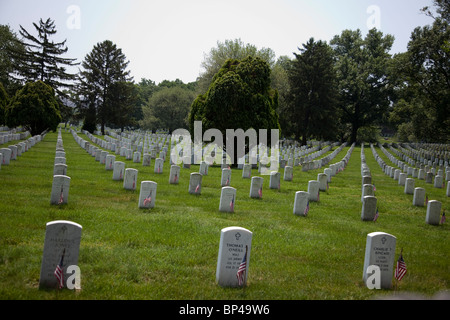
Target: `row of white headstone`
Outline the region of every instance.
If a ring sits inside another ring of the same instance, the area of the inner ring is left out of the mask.
[[[415,182],[413,178],[407,178],[407,173],[403,172],[399,169],[387,165],[378,154],[373,145],[371,144],[372,153],[380,167],[386,175],[399,182],[397,183],[404,188],[404,194],[413,194],[413,206],[422,206],[426,205],[427,207],[426,215],[425,220],[427,224],[435,225],[439,225],[441,221],[441,215],[442,203],[437,200],[428,200],[426,196],[425,189],[418,187],[415,188]],[[447,185],[447,196],[450,196],[450,182]],[[408,170],[404,165],[402,170]],[[412,171],[415,172],[416,168]],[[424,169],[419,169],[420,171]]]
[[[370,169],[366,161],[364,143],[361,143],[361,152],[360,156],[361,160],[361,168],[360,168],[362,180],[361,187],[361,199],[362,203],[361,218],[362,221],[376,221],[378,216],[377,199],[375,196],[375,187],[372,181],[372,177]]]
[[[81,239],[82,226],[72,221],[57,220],[47,223],[39,283],[39,288],[51,288],[55,289],[70,288],[81,289],[81,277],[72,277],[72,273],[81,270],[78,266],[78,261]],[[221,229],[216,269],[216,283],[223,287],[246,287],[248,278],[253,234],[250,230],[234,226]],[[396,246],[396,237],[385,232],[374,232],[367,235],[363,269],[363,280],[370,289],[374,287],[368,282],[372,282],[371,268],[376,265],[379,269],[379,276],[373,280],[375,286],[379,289],[390,289],[392,285]],[[71,275],[66,281],[65,275]]]
[[[67,176],[67,172],[66,155],[64,149],[63,141],[61,133],[61,128],[59,128],[58,133],[54,161],[54,165],[52,186],[50,203],[53,205],[62,205],[68,203],[70,184],[71,178]]]
[[[45,136],[45,134],[41,135],[36,135],[25,140],[8,146],[4,148],[0,148],[0,170],[2,165],[8,166],[12,161],[17,160],[22,154],[22,153],[26,152],[37,143],[41,141]],[[2,137],[8,137],[6,142],[15,141],[11,139],[21,138],[22,134],[9,134]],[[26,137],[27,135],[23,135]]]

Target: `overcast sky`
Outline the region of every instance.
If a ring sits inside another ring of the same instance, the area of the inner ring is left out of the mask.
[[[82,62],[96,43],[110,39],[121,49],[130,62],[129,69],[136,82],[144,78],[157,82],[179,79],[186,83],[194,81],[202,71],[201,64],[204,58],[217,43],[240,38],[243,42],[255,45],[258,49],[271,48],[278,57],[284,55],[291,57],[311,37],[328,42],[345,29],[360,29],[364,37],[371,26],[375,26],[385,34],[394,35],[395,41],[391,53],[405,52],[413,28],[433,23],[432,19],[419,12],[422,7],[432,5],[432,0],[247,0],[52,0],[0,0],[0,24],[7,24],[18,34],[20,24],[32,34],[36,34],[32,23],[49,18],[55,21],[57,32],[53,38],[56,43],[65,40],[69,49],[66,57]]]

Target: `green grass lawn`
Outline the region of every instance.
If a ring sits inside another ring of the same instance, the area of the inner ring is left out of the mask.
[[[168,184],[169,164],[166,160],[163,174],[153,174],[153,165],[146,167],[116,155],[116,160],[124,161],[127,168],[139,169],[137,191],[124,190],[122,181],[112,181],[112,174],[77,144],[71,133],[62,131],[62,135],[68,168],[67,175],[71,177],[68,205],[50,205],[50,198],[57,133],[48,133],[44,139],[7,166],[1,166],[0,174],[0,299],[119,299],[210,300],[244,299],[255,300],[365,300],[393,294],[412,292],[428,297],[449,288],[450,273],[449,222],[436,227],[425,223],[426,208],[412,206],[412,195],[406,195],[396,181],[384,174],[367,144],[365,149],[366,161],[372,173],[380,215],[376,222],[361,222],[361,146],[356,146],[345,170],[334,177],[327,192],[321,192],[320,203],[312,202],[308,217],[293,215],[295,191],[307,191],[308,180],[314,180],[325,168],[305,172],[295,166],[293,182],[281,181],[281,190],[269,190],[269,176],[264,176],[263,200],[249,198],[250,179],[241,179],[241,170],[233,169],[231,183],[237,190],[235,213],[219,213],[221,169],[217,166],[209,168],[209,174],[203,177],[202,194],[197,196],[188,193],[189,173],[199,171],[199,165],[192,165],[190,169],[181,168],[179,185]],[[83,226],[78,265],[81,270],[81,291],[38,290],[46,223],[55,220],[70,220]],[[362,280],[366,235],[376,231],[387,232],[397,237],[396,260],[402,248],[408,271],[396,290],[369,290]],[[253,234],[252,247],[246,289],[223,288],[214,283],[221,228],[237,226],[250,230]],[[155,209],[138,209],[140,181],[149,180],[158,182]],[[449,213],[450,202],[444,191],[415,178],[417,187],[424,187],[430,200],[439,200]],[[341,161],[348,150],[348,145],[330,163]],[[378,147],[377,152],[389,165],[393,165]],[[89,140],[85,135],[78,133],[79,137]],[[251,175],[258,175],[254,168]]]

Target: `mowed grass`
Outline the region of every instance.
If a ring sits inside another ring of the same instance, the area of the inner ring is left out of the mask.
[[[307,191],[308,180],[315,180],[324,168],[303,173],[300,167],[295,167],[293,182],[281,181],[281,190],[269,190],[269,176],[264,176],[263,199],[249,199],[250,179],[242,179],[240,170],[233,169],[231,183],[237,190],[235,213],[219,213],[221,171],[219,166],[210,167],[208,175],[203,177],[202,194],[197,196],[188,193],[189,173],[199,171],[199,165],[192,165],[190,169],[181,168],[179,185],[169,185],[169,162],[165,162],[162,175],[153,173],[154,160],[149,168],[116,155],[116,160],[124,161],[127,168],[139,169],[137,191],[124,190],[122,181],[112,181],[112,174],[76,143],[70,132],[61,131],[68,168],[67,175],[71,177],[68,205],[50,205],[50,198],[57,133],[48,133],[44,139],[7,166],[1,166],[0,174],[0,299],[130,299],[195,300],[249,299],[254,300],[366,300],[399,293],[412,292],[431,297],[438,292],[449,289],[450,272],[449,225],[432,226],[425,223],[426,208],[412,206],[412,195],[406,195],[396,181],[384,174],[367,144],[365,148],[366,161],[372,173],[380,215],[376,222],[361,222],[361,146],[355,147],[345,170],[332,178],[329,190],[320,194],[320,203],[312,202],[308,217],[300,217],[293,214],[295,191]],[[46,223],[55,220],[70,220],[83,226],[78,265],[81,270],[81,291],[38,290]],[[367,234],[376,231],[387,232],[397,237],[396,259],[402,249],[408,272],[396,290],[369,290],[362,280],[365,247]],[[223,288],[214,283],[221,229],[230,226],[245,227],[253,233],[252,248],[248,273],[248,285],[245,289]],[[140,181],[150,180],[158,183],[155,209],[138,209]],[[444,191],[416,178],[416,187],[424,186],[430,200],[440,200],[443,208],[450,212],[449,200]],[[340,162],[349,149],[347,145],[330,163]],[[377,152],[389,165],[393,165],[377,147]],[[89,140],[85,135],[78,133],[80,137]],[[254,168],[251,175],[259,175]]]

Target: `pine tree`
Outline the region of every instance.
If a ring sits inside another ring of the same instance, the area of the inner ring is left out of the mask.
[[[25,52],[18,52],[16,58],[21,61],[17,71],[18,75],[26,82],[31,81],[36,81],[40,80],[49,85],[59,94],[62,95],[61,88],[69,88],[73,86],[72,81],[76,79],[77,75],[66,72],[66,68],[78,65],[80,63],[75,63],[75,59],[61,57],[68,51],[65,40],[61,42],[54,42],[49,39],[57,33],[54,22],[49,18],[44,22],[41,18],[39,24],[33,23],[38,35],[34,36],[20,25],[20,34],[25,40],[21,42],[26,48]]]
[[[129,75],[130,71],[125,70],[130,62],[126,58],[121,49],[108,39],[101,43],[97,43],[91,52],[87,55],[82,63],[83,70],[80,71],[80,85],[77,93],[81,97],[80,106],[84,106],[84,112],[87,118],[91,119],[95,116],[91,113],[95,110],[96,123],[100,123],[102,134],[104,134],[105,125],[112,122],[114,118],[112,113],[113,103],[109,97],[111,96],[109,92],[112,85],[117,82],[127,82],[133,80]]]

